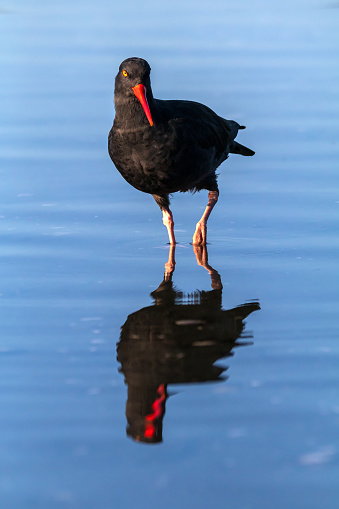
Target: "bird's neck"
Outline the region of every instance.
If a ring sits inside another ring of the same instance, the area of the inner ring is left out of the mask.
[[[129,130],[144,129],[148,127],[151,127],[142,106],[139,101],[136,97],[123,98],[115,99],[115,115],[114,124],[116,128],[124,129]],[[153,97],[147,97],[148,102],[152,116],[152,118],[154,114],[154,110]]]

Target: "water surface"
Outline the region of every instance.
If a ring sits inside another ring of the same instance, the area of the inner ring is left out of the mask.
[[[36,0],[29,2],[4,3],[0,12],[1,187],[0,192],[1,245],[0,432],[0,507],[11,509],[147,507],[151,506],[199,508],[218,506],[240,509],[338,508],[339,345],[338,340],[338,113],[338,2],[275,2],[274,7],[265,0],[234,5],[229,2],[160,4],[153,2],[59,2],[54,5]],[[221,115],[247,125],[238,140],[256,151],[255,158],[231,157],[220,169],[220,198],[209,221],[207,253],[196,253],[190,244],[195,225],[206,205],[207,193],[174,196],[172,203],[178,244],[175,251],[175,271],[163,277],[170,252],[160,212],[152,198],[127,186],[107,156],[107,135],[113,120],[113,82],[119,63],[128,56],[142,56],[150,62],[155,97],[193,99],[209,105]],[[140,443],[148,415],[148,436],[158,436],[157,444]],[[131,426],[130,407],[141,424],[137,433],[125,433]],[[162,312],[166,306],[172,313],[165,318]],[[252,311],[245,319],[240,310]]]

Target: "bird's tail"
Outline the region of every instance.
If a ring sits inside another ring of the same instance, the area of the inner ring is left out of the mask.
[[[234,140],[231,146],[230,152],[235,154],[239,154],[245,156],[252,156],[256,153],[254,151],[242,145],[235,141]]]

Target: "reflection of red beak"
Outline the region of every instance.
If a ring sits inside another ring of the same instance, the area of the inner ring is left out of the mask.
[[[166,385],[162,384],[158,387],[157,392],[158,396],[155,400],[152,405],[152,413],[145,416],[145,432],[144,434],[145,438],[150,439],[156,438],[157,434],[157,430],[159,425],[159,418],[160,420],[160,426],[163,417],[164,411],[164,406],[166,399],[166,391],[165,386]]]
[[[144,85],[140,84],[133,87],[132,88],[133,92],[140,102],[143,108],[149,122],[151,126],[153,126],[153,122],[146,96],[146,88]]]

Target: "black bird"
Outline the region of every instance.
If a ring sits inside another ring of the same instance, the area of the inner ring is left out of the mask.
[[[108,143],[109,154],[116,167],[127,182],[137,189],[146,193],[152,194],[163,213],[163,222],[167,228],[170,244],[175,244],[173,215],[169,207],[170,203],[169,195],[176,192],[208,190],[208,204],[196,228],[193,238],[193,244],[206,244],[207,219],[219,197],[216,172],[217,167],[232,153],[248,156],[254,155],[254,151],[234,141],[239,129],[245,129],[235,121],[223,119],[206,106],[196,102],[184,100],[160,100],[153,97],[150,80],[150,66],[144,59],[133,57],[122,62],[115,80],[115,117],[113,126],[109,134]]]

